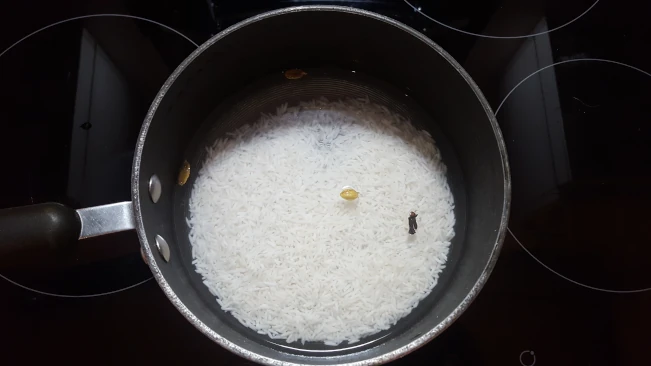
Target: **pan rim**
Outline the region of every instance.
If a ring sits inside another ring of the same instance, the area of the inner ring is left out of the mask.
[[[488,102],[479,88],[469,75],[454,58],[438,45],[421,33],[406,25],[389,17],[365,10],[350,7],[327,5],[311,5],[284,8],[259,14],[229,27],[206,41],[183,61],[169,77],[158,92],[147,113],[138,137],[133,164],[131,185],[133,206],[137,234],[153,275],[166,296],[183,316],[200,331],[216,343],[239,356],[261,364],[279,366],[306,366],[312,363],[297,363],[279,360],[250,351],[232,342],[209,327],[193,314],[179,298],[164,277],[159,267],[146,235],[140,205],[140,166],[148,129],[161,102],[178,77],[197,57],[214,44],[231,33],[248,25],[264,19],[290,13],[309,11],[326,11],[348,13],[367,17],[384,22],[408,33],[435,50],[463,77],[482,105],[493,130],[501,158],[504,181],[504,197],[498,234],[487,262],[481,274],[466,296],[449,315],[433,328],[401,347],[386,353],[367,359],[339,365],[362,366],[383,364],[402,357],[414,351],[439,335],[458,319],[478,295],[488,279],[497,261],[506,235],[511,203],[511,179],[506,146],[496,118]]]

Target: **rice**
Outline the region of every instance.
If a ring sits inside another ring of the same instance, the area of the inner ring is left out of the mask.
[[[275,115],[264,115],[256,123],[242,127],[207,148],[207,156],[192,189],[188,221],[194,266],[222,308],[243,324],[261,334],[288,342],[318,341],[333,346],[345,341],[353,343],[364,337],[389,328],[406,315],[433,289],[445,265],[455,222],[453,198],[446,180],[446,168],[430,134],[413,127],[405,118],[364,98],[333,102],[322,98],[292,107],[280,106]],[[361,192],[357,201],[345,201],[339,195],[344,185]],[[409,236],[407,219],[411,211],[418,213],[418,232]]]

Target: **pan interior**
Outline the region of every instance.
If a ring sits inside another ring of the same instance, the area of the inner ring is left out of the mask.
[[[407,90],[401,90],[359,71],[338,69],[316,69],[304,69],[307,75],[297,80],[288,80],[281,69],[242,88],[219,104],[199,128],[185,151],[184,157],[192,166],[192,174],[184,186],[175,186],[173,212],[176,241],[182,265],[187,273],[192,289],[220,322],[246,338],[282,352],[312,356],[331,356],[353,353],[374,347],[385,339],[403,333],[422,320],[443,296],[462,252],[466,228],[466,192],[459,162],[451,144],[433,119],[411,99]],[[321,342],[291,343],[261,335],[239,323],[232,315],[223,311],[203,283],[192,262],[192,252],[188,237],[189,228],[186,222],[188,215],[188,204],[192,187],[206,155],[206,146],[212,145],[215,140],[243,125],[255,123],[262,113],[274,113],[277,107],[284,103],[295,105],[302,101],[307,101],[324,96],[330,100],[367,97],[373,102],[383,105],[409,119],[415,127],[426,130],[432,135],[447,167],[448,182],[455,200],[455,236],[451,244],[446,267],[440,275],[438,283],[432,291],[411,313],[389,329],[364,338],[352,345],[345,341],[337,346],[326,346]]]

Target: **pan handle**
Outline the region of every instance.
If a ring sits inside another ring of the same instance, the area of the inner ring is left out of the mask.
[[[134,229],[135,223],[131,201],[123,202],[75,210],[59,203],[46,203],[0,210],[0,255],[29,250],[64,250],[74,247],[78,240],[105,234]]]

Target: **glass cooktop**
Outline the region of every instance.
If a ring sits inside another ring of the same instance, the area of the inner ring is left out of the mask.
[[[0,208],[54,201],[78,208],[129,200],[131,167],[136,137],[152,98],[175,67],[199,45],[228,26],[261,12],[296,5],[331,4],[363,8],[392,17],[423,33],[447,50],[473,77],[493,107],[507,142],[513,181],[513,197],[510,230],[498,262],[484,290],[461,318],[439,337],[394,364],[401,365],[647,365],[648,330],[651,326],[651,114],[648,104],[651,99],[651,6],[648,2],[592,0],[560,1],[502,0],[480,1],[304,1],[128,0],[7,3],[0,14],[0,148],[4,170]],[[0,258],[0,316],[5,334],[0,360],[2,364],[33,364],[45,362],[131,364],[251,365],[211,342],[188,323],[165,298],[140,257],[138,240],[134,231],[87,240],[71,255],[26,255]]]

